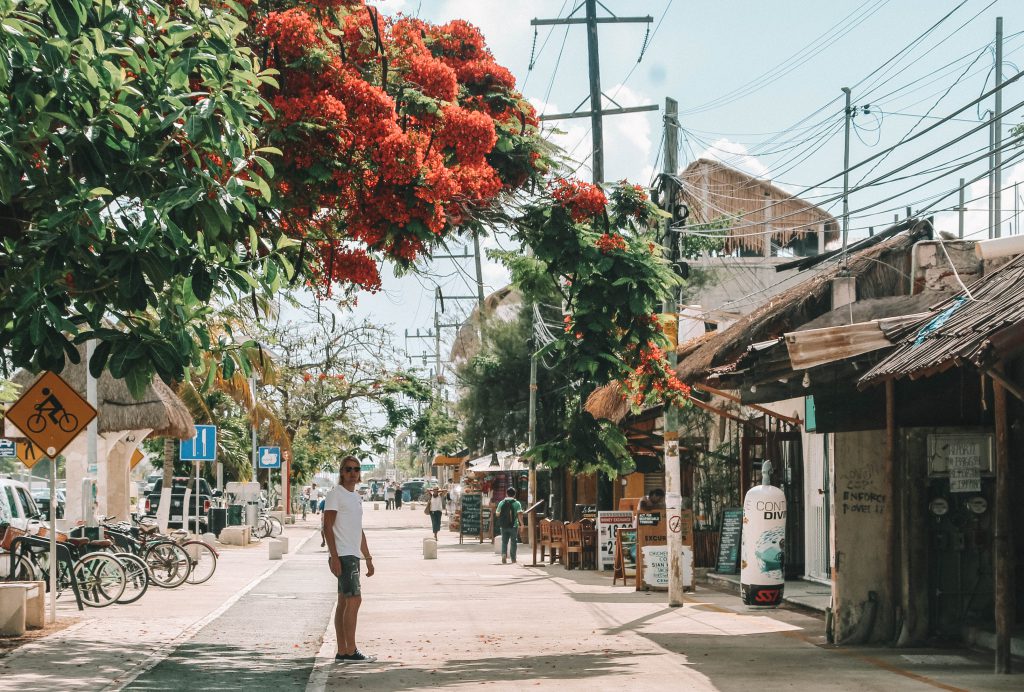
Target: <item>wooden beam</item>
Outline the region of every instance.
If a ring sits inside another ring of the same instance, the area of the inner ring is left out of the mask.
[[[728,419],[733,420],[742,424],[749,424],[763,431],[763,426],[752,420],[742,418],[736,415],[717,408],[693,398],[688,399],[694,405],[701,409]]]
[[[1007,379],[1001,368],[997,367],[993,367],[985,371],[985,374],[989,375],[994,381],[999,383],[1004,389],[1012,394],[1019,400],[1024,401],[1024,391],[1012,382]]]
[[[794,426],[799,426],[803,423],[799,417],[791,417],[780,414],[758,405],[749,403],[744,403],[739,397],[711,387],[703,384],[697,385],[695,383],[694,388],[713,394],[742,405],[762,413],[768,416],[782,421]]]
[[[1011,637],[1014,618],[1012,571],[1013,550],[1011,514],[1009,452],[1006,390],[1000,381],[993,380],[995,439],[995,500],[993,565],[994,569],[995,673],[1008,675],[1011,671]]]

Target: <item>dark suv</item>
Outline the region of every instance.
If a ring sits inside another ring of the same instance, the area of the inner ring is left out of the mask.
[[[194,487],[195,477],[174,477],[172,481],[171,496],[171,504],[168,527],[182,527],[184,510],[183,505],[186,489]],[[205,527],[213,493],[206,479],[200,478],[199,495],[199,517],[200,529]],[[155,517],[159,505],[163,482],[162,478],[155,482],[152,492],[147,495],[144,507],[147,516]],[[196,513],[196,498],[193,494],[189,499],[188,511],[190,516]]]

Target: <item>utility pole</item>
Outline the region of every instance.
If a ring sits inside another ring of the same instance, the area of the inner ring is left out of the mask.
[[[604,183],[603,134],[603,115],[610,115],[657,110],[657,105],[652,105],[624,108],[603,109],[601,88],[597,25],[604,23],[653,23],[653,17],[597,17],[597,0],[585,0],[567,18],[551,19],[532,19],[531,26],[543,26],[587,24],[589,79],[589,94],[590,110],[583,112],[578,111],[579,105],[574,112],[540,116],[542,121],[586,117],[591,118],[592,149],[592,183],[597,184]],[[585,18],[573,18],[572,14],[578,11],[581,7],[585,7]]]
[[[989,188],[988,194],[989,198],[988,213],[988,238],[992,240],[995,226],[994,217],[996,190],[995,179],[995,154],[994,150],[995,132],[994,120],[992,111],[987,111],[990,118],[989,123],[989,145],[990,149],[988,178]]]
[[[531,322],[534,326],[534,332],[531,336],[530,378],[529,384],[528,427],[528,449],[532,451],[536,444],[536,403],[538,387],[537,375],[536,336],[536,307]],[[536,503],[537,491],[537,484],[536,461],[531,457],[529,462],[527,507],[531,506]],[[537,559],[536,510],[528,512],[528,532],[533,558],[532,564],[536,567]]]
[[[844,264],[846,260],[846,256],[848,241],[849,207],[848,203],[849,181],[850,139],[851,122],[853,117],[853,111],[851,107],[851,90],[844,86],[842,90],[845,95],[845,129],[844,152],[843,191],[842,236],[842,252]]]
[[[965,179],[960,177],[959,193],[958,216],[958,237],[963,240],[964,237],[965,215]]]
[[[995,110],[993,123],[994,195],[993,204],[994,226],[993,233],[995,238],[1001,237],[1001,199],[1002,155],[1001,151],[1002,139],[1002,96],[1001,87],[1003,83],[1003,17],[996,17],[995,90]]]
[[[670,527],[679,522],[682,508],[682,489],[678,442],[678,410],[673,404],[665,404],[663,429],[666,494],[666,519]],[[674,208],[677,189],[676,185],[678,136],[678,101],[666,97],[664,122],[665,132],[664,158],[661,195],[663,208],[671,214]],[[674,607],[683,606],[684,582],[682,532],[667,530],[669,566],[668,605]],[[663,303],[663,313],[672,317],[675,331],[678,336],[677,301],[674,288]],[[671,228],[672,216],[665,220],[663,245],[670,260],[674,261],[673,233]],[[670,372],[674,372],[677,364],[676,348],[673,344],[668,350],[667,357]]]

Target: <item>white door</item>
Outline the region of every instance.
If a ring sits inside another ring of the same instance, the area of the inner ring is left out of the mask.
[[[804,433],[803,438],[805,480],[805,574],[807,578],[823,581],[830,581],[829,558],[829,477],[828,470],[831,453],[831,436],[827,434]]]

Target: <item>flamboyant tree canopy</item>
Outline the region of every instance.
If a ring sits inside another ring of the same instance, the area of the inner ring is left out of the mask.
[[[274,201],[280,215],[273,221],[305,246],[314,286],[329,290],[330,284],[354,284],[373,291],[380,287],[378,260],[384,258],[404,268],[457,232],[478,230],[481,218],[497,212],[502,196],[538,179],[546,169],[534,109],[520,96],[510,71],[496,63],[477,28],[458,20],[439,26],[403,16],[387,17],[361,0],[273,0],[249,4],[252,45],[265,65],[280,72],[276,84],[262,88],[276,112],[263,131],[268,141],[285,153],[276,166]]]

